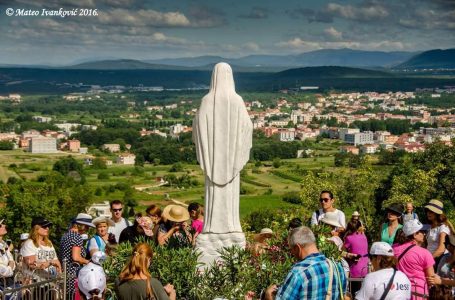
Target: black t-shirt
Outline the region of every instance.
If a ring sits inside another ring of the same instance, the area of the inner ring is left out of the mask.
[[[127,227],[121,232],[119,240],[119,243],[128,242],[129,242],[133,245],[137,243],[137,239],[140,237],[145,240],[148,241],[153,241],[153,238],[146,235],[142,232],[138,232],[136,228],[138,226],[135,224],[132,225]]]

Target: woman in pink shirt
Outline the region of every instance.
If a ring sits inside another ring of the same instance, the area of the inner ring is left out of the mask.
[[[349,265],[350,271],[350,277],[355,278],[362,278],[366,276],[368,272],[368,243],[366,235],[364,233],[365,229],[359,219],[353,219],[348,223],[346,232],[344,238],[344,247],[349,254],[347,256],[347,261]],[[359,290],[361,286],[361,282],[351,282],[351,293],[354,294]]]
[[[202,232],[204,223],[204,210],[203,206],[197,203],[190,203],[188,207],[188,211],[192,220],[191,225],[192,229],[194,229],[196,234],[195,236],[200,233]]]
[[[424,242],[425,236],[425,232],[422,230],[423,226],[417,219],[407,221],[403,227],[403,232],[406,237],[405,243],[398,245],[394,245],[394,253],[398,260],[397,269],[406,274],[410,281],[412,286],[412,300],[423,300],[428,298],[429,292],[429,286],[426,278],[434,277],[434,271],[433,266],[435,262],[431,253],[426,249],[420,246]]]

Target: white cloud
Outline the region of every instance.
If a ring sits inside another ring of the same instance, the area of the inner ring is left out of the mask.
[[[253,42],[249,42],[245,44],[244,43],[243,48],[247,50],[256,52],[260,50],[260,49],[259,45]]]
[[[389,16],[389,12],[385,7],[378,4],[368,5],[357,7],[350,5],[345,5],[345,6],[335,3],[329,3],[326,9],[328,13],[335,15],[339,17],[352,20],[356,20],[369,21],[377,19],[383,19]]]
[[[189,27],[191,24],[187,17],[183,14],[179,12],[161,12],[153,10],[146,10],[142,9],[133,12],[127,9],[115,9],[104,12],[100,11],[98,19],[96,17],[94,21],[103,24],[119,26],[140,26],[163,27]]]
[[[413,45],[399,41],[393,41],[389,40],[377,41],[366,42],[352,41],[312,41],[304,40],[298,37],[296,37],[287,41],[283,41],[275,44],[275,46],[282,49],[286,49],[295,52],[304,52],[322,49],[332,49],[347,48],[363,50],[380,50],[384,51],[405,50],[411,50]]]
[[[333,27],[328,27],[330,28],[326,28],[324,31],[328,37],[338,40],[342,39],[343,35],[342,32],[337,30]]]

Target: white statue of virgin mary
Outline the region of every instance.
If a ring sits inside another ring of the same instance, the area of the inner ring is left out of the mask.
[[[240,184],[239,173],[249,159],[250,150],[252,146],[252,134],[253,126],[241,96],[236,94],[232,70],[227,63],[218,63],[214,68],[212,75],[210,90],[202,99],[201,105],[193,121],[193,140],[196,145],[197,160],[205,174],[205,215],[203,232],[209,233],[242,232],[239,219],[239,192]]]

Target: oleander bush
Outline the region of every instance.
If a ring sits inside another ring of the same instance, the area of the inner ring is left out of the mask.
[[[296,259],[291,256],[287,242],[288,232],[287,228],[289,220],[301,213],[290,210],[277,213],[270,219],[265,217],[272,212],[268,210],[262,210],[250,215],[262,218],[261,225],[255,224],[254,226],[274,228],[274,236],[268,241],[269,245],[268,250],[260,255],[255,255],[251,252],[238,247],[224,248],[220,250],[221,261],[202,271],[197,261],[200,254],[195,251],[190,247],[175,248],[150,244],[154,251],[154,255],[150,269],[151,274],[165,284],[170,283],[174,285],[177,293],[177,299],[187,299],[202,300],[219,298],[228,299],[244,299],[245,294],[251,291],[258,296],[262,290],[273,284],[282,283]],[[113,287],[114,282],[132,253],[132,247],[129,243],[119,244],[114,256],[109,258],[104,265],[108,278],[109,286]],[[341,257],[335,245],[326,239],[330,234],[330,227],[320,226],[312,229],[315,233],[318,246],[325,255],[337,260]],[[247,245],[252,244],[254,237],[254,232],[246,231]],[[251,228],[251,224],[245,223],[242,226]]]

